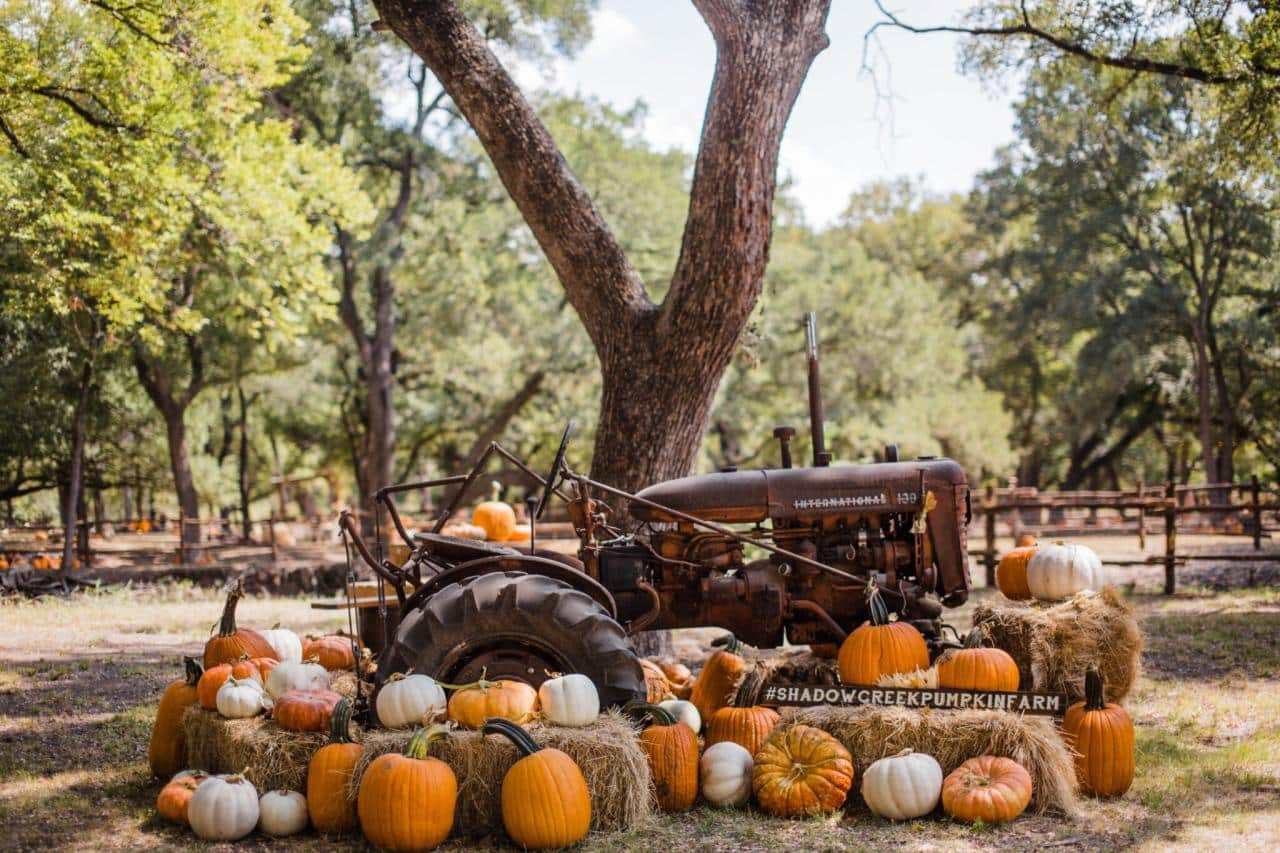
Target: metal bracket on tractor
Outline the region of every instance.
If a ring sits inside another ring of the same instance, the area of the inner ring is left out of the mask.
[[[392,486],[375,495],[410,554],[398,564],[382,557],[381,524],[375,558],[349,512],[340,518],[341,529],[363,561],[396,593],[382,621],[364,641],[377,651],[376,683],[410,669],[454,684],[486,675],[521,679],[537,687],[549,672],[582,672],[593,678],[606,704],[620,704],[644,694],[643,676],[628,637],[643,630],[717,626],[760,648],[807,643],[820,653],[831,653],[868,615],[868,595],[877,593],[891,612],[920,629],[935,655],[955,643],[943,638],[942,610],[965,602],[970,586],[965,530],[969,519],[969,488],[962,468],[950,459],[927,457],[901,462],[896,446],[886,446],[883,463],[832,466],[824,443],[815,324],[808,316],[813,467],[792,467],[790,443],[794,428],[776,428],[782,467],[724,472],[666,481],[632,494],[573,471],[564,461],[574,424],[567,425],[550,471],[542,476],[495,441],[467,474]],[[531,543],[518,547],[442,535],[442,531],[494,454],[508,461],[541,487],[541,498],[530,501]],[[401,492],[439,486],[456,487],[430,533],[409,533],[392,498]],[[579,543],[577,558],[537,548],[537,520],[555,497],[564,501]],[[625,501],[634,524],[626,530],[612,524],[602,494]]]

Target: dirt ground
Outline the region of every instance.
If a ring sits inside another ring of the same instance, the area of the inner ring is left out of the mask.
[[[1169,598],[1154,594],[1163,574],[1157,566],[1118,570],[1116,577],[1139,613],[1148,638],[1143,677],[1127,705],[1138,726],[1138,777],[1131,792],[1115,802],[1088,802],[1079,818],[1025,817],[1004,828],[975,830],[936,817],[894,826],[861,812],[808,821],[779,821],[751,811],[726,812],[700,807],[687,814],[654,819],[625,833],[589,836],[582,849],[616,850],[899,849],[924,850],[1138,849],[1143,850],[1280,850],[1280,588],[1273,573],[1253,573],[1257,588],[1240,589],[1248,567],[1186,567],[1179,595]],[[0,601],[0,850],[218,849],[160,821],[153,809],[157,785],[149,778],[144,755],[159,693],[180,671],[180,657],[198,651],[220,611],[219,594],[187,582],[174,582],[55,598]],[[303,598],[250,597],[240,607],[244,625],[283,624],[301,632],[341,627],[346,618],[339,612],[313,610]],[[233,849],[366,849],[356,840],[338,844],[311,835],[280,843],[254,835]],[[703,634],[682,636],[677,648],[695,653]],[[968,606],[951,620],[967,628]]]

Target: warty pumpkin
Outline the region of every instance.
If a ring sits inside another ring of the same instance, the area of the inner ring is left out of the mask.
[[[981,627],[975,627],[967,636],[964,649],[949,651],[937,664],[938,687],[970,690],[1011,692],[1019,689],[1020,673],[1014,660],[1008,653],[1000,649],[983,647],[983,636]]]
[[[1038,549],[1035,543],[1017,547],[1005,553],[1001,558],[996,568],[996,585],[1004,596],[1012,600],[1026,600],[1033,597],[1027,583],[1027,565]]]
[[[725,646],[711,655],[693,684],[689,699],[695,706],[704,722],[708,722],[715,712],[728,703],[732,694],[738,687],[746,666],[745,661],[736,653],[741,646],[737,638],[731,634],[713,641],[713,645]]]
[[[310,637],[303,643],[302,656],[304,661],[314,661],[330,671],[355,669],[356,658],[352,638],[344,635],[327,635],[316,637]]]
[[[641,658],[640,662],[645,681],[646,701],[655,704],[664,700],[671,694],[672,687],[662,670],[657,664],[647,659]]]
[[[272,716],[280,726],[286,730],[296,732],[325,731],[329,729],[330,721],[334,708],[344,697],[339,693],[328,690],[296,690],[287,692],[275,701]]]
[[[943,809],[953,818],[971,823],[979,821],[988,824],[997,824],[1012,821],[1024,811],[1032,796],[1032,780],[1027,770],[1010,758],[987,755],[968,759],[944,779],[942,790]]]
[[[670,659],[661,659],[656,662],[669,683],[673,690],[679,687],[690,683],[693,677],[689,668],[685,665]]]
[[[461,687],[454,692],[448,703],[448,715],[451,720],[466,728],[481,728],[489,718],[502,718],[521,725],[532,719],[537,706],[537,693],[531,686],[523,682],[508,680],[489,681],[482,679],[474,684]]]
[[[571,757],[558,749],[541,747],[518,725],[507,720],[495,718],[487,721],[482,728],[486,734],[499,734],[511,740],[522,757],[507,771],[501,786],[502,816],[507,833],[516,844],[527,849],[550,849],[570,846],[585,837],[590,827],[591,807],[589,793],[581,770]]]
[[[760,706],[748,707],[727,706],[718,710],[706,724],[706,742],[708,746],[721,742],[728,741],[738,743],[755,755],[779,721],[779,714],[770,708]]]
[[[156,804],[158,813],[166,819],[183,826],[189,826],[188,808],[193,794],[199,786],[210,777],[203,770],[187,774],[175,776],[163,787],[157,797]]]
[[[869,595],[870,620],[855,630],[843,641],[838,654],[838,664],[841,681],[846,684],[874,687],[883,675],[912,672],[929,668],[928,649],[923,637],[915,627],[903,621],[890,622],[888,610],[877,588],[872,586]]]
[[[236,608],[244,593],[242,580],[237,580],[228,592],[217,634],[206,642],[203,662],[206,670],[221,664],[239,661],[243,658],[269,657],[274,658],[275,652],[271,645],[257,632],[246,628],[238,628],[236,624]]]
[[[314,753],[308,767],[306,796],[310,821],[317,831],[329,834],[343,834],[355,831],[357,824],[357,804],[348,797],[348,783],[353,776],[363,748],[351,740],[350,725],[353,703],[345,697],[335,706],[330,721],[330,741]]]
[[[632,703],[626,708],[648,715],[654,723],[641,730],[639,740],[648,757],[659,807],[663,812],[679,812],[691,808],[698,796],[699,752],[697,736],[689,726],[676,720],[665,708],[646,703]]]
[[[208,710],[217,710],[217,693],[228,679],[233,677],[240,680],[254,680],[261,684],[261,676],[256,666],[246,658],[232,663],[226,663],[207,668],[199,678],[197,686],[198,697],[202,707]]]
[[[163,779],[171,777],[186,765],[185,740],[181,724],[183,715],[188,707],[199,702],[198,685],[202,672],[199,663],[188,656],[185,660],[185,676],[169,684],[162,695],[150,739],[148,750],[148,760],[151,771],[155,777]]]
[[[835,737],[819,729],[804,725],[797,725],[775,731],[755,755],[752,776],[752,790],[761,807],[772,814],[789,818],[829,813],[843,804],[854,781],[855,773],[850,753]]]
[[[439,723],[416,731],[402,755],[392,753],[380,756],[371,762],[361,778],[357,800],[359,823],[367,840],[380,849],[391,851],[413,851],[433,849],[446,839],[452,829],[457,797],[457,778],[446,763],[427,755],[431,743],[448,735],[447,727]]]
[[[1135,735],[1133,721],[1121,705],[1105,702],[1102,676],[1096,667],[1090,667],[1085,677],[1085,699],[1069,707],[1061,725],[1069,746],[1073,748],[1076,773],[1081,789],[1101,797],[1121,796],[1131,787],[1135,773]]]

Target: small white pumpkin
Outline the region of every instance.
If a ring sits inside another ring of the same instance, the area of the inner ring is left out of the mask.
[[[660,707],[666,710],[679,722],[683,722],[691,728],[696,734],[701,731],[702,723],[701,716],[695,705],[691,701],[676,699],[670,699],[657,703]]]
[[[905,749],[895,755],[878,760],[871,764],[864,773],[861,791],[864,800],[873,813],[892,820],[908,820],[928,814],[934,810],[940,798],[943,779],[941,767],[932,756]]]
[[[279,699],[283,694],[292,690],[329,690],[331,677],[328,671],[320,664],[295,661],[280,661],[267,677],[265,688],[268,695],[274,700]]]
[[[699,761],[701,790],[703,796],[710,804],[718,806],[738,806],[746,803],[751,794],[753,762],[752,754],[744,747],[731,741],[722,741],[707,748]]]
[[[589,677],[575,673],[548,679],[539,687],[538,694],[543,715],[547,721],[557,725],[575,727],[587,726],[595,721],[600,711],[599,695],[596,687]]]
[[[258,632],[274,650],[276,659],[281,662],[298,662],[302,660],[302,642],[299,636],[291,630],[277,627],[272,629],[260,630]]]
[[[217,691],[216,702],[218,712],[224,717],[231,719],[252,718],[264,709],[264,696],[262,687],[253,679],[236,679],[230,676]]]
[[[1106,572],[1097,554],[1086,545],[1055,543],[1040,545],[1027,565],[1027,583],[1032,596],[1038,600],[1053,601],[1064,599],[1084,590],[1100,591],[1107,583]]]
[[[260,814],[258,828],[267,835],[279,837],[293,835],[305,829],[308,823],[308,814],[306,798],[299,792],[287,790],[268,791],[261,796],[259,803]]]
[[[376,701],[377,720],[386,728],[400,728],[419,725],[429,722],[446,713],[447,699],[444,689],[428,675],[414,674],[406,676],[393,675],[379,690]]]
[[[200,784],[192,795],[188,808],[189,825],[198,837],[209,840],[231,841],[240,839],[250,834],[258,823],[259,815],[259,798],[255,788],[251,782],[239,775],[213,777]]]

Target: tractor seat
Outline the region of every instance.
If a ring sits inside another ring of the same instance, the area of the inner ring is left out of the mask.
[[[421,548],[430,556],[439,560],[451,563],[463,562],[486,557],[501,556],[513,556],[520,553],[513,548],[496,543],[424,532],[411,533],[411,538],[416,548]]]

